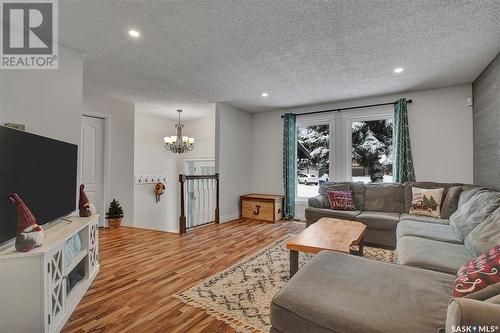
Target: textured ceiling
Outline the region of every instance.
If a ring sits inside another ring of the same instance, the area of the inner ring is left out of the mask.
[[[182,121],[193,119],[196,119],[215,116],[215,103],[203,103],[181,102],[161,101],[163,102],[140,102],[136,103],[135,108],[136,111],[165,117],[176,120],[178,119],[178,115],[177,110],[179,109],[183,110],[181,117]]]
[[[72,1],[59,1],[60,42],[64,45],[86,54],[84,69],[85,84],[91,84],[107,92],[141,104],[145,108],[158,110],[188,103],[225,102],[252,112],[436,87],[471,82],[500,50],[500,1],[318,1],[314,0],[290,1],[223,1],[213,0],[191,1]],[[139,30],[142,36],[135,41],[126,33],[131,27]],[[393,69],[400,66],[406,70],[401,74],[394,74]],[[268,99],[260,96],[264,90],[269,93]]]

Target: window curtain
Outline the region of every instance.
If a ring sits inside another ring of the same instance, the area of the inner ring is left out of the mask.
[[[394,182],[402,183],[415,181],[415,175],[411,149],[409,130],[408,123],[407,103],[405,97],[395,102],[394,109],[394,129],[393,146],[394,152],[393,175]]]
[[[287,113],[284,117],[283,146],[283,170],[284,192],[285,196],[284,203],[284,219],[292,219],[295,215],[296,171],[296,118],[295,114]]]

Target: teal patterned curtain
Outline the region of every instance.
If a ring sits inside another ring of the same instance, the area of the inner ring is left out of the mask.
[[[284,205],[284,219],[293,219],[295,212],[295,202],[296,170],[296,118],[295,114],[288,113],[284,115],[283,149],[283,170],[284,192],[285,196]]]
[[[393,146],[394,152],[393,175],[393,181],[401,183],[415,181],[415,175],[411,150],[409,130],[408,124],[407,103],[405,97],[395,102],[394,111],[394,129]]]

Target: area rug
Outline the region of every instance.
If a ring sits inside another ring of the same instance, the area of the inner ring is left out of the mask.
[[[289,279],[289,252],[286,248],[286,236],[251,256],[244,259],[225,270],[214,275],[185,291],[173,296],[186,304],[204,310],[213,317],[226,323],[238,332],[269,332],[270,326],[270,304],[273,297],[286,283]],[[364,257],[375,260],[394,263],[394,251],[364,246]],[[314,255],[299,253],[299,269],[305,265]]]

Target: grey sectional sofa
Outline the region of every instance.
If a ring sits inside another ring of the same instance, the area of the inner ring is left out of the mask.
[[[368,242],[387,246],[396,245],[397,264],[389,264],[334,252],[321,252],[302,268],[274,298],[271,305],[272,332],[343,332],[451,332],[459,326],[488,326],[490,331],[500,325],[500,282],[469,296],[456,299],[452,297],[453,285],[458,268],[468,260],[500,243],[500,193],[468,185],[427,183],[363,185],[356,183],[327,184],[326,188],[344,189],[348,186],[353,190],[358,212],[342,216],[341,212],[331,211],[324,206],[323,197],[319,196],[309,201],[311,205],[306,212],[308,226],[323,216],[353,219],[366,223],[368,227]],[[447,205],[444,219],[408,215],[412,186],[424,188],[446,188],[443,204]]]
[[[326,183],[319,188],[319,195],[309,199],[309,207],[305,209],[306,225],[308,226],[317,221],[322,217],[331,217],[359,221],[367,225],[368,229],[365,238],[365,242],[394,248],[396,244],[396,228],[400,220],[413,220],[443,224],[449,224],[448,217],[457,210],[459,197],[463,189],[473,188],[472,186],[455,183],[444,183],[424,182],[400,184],[396,183],[383,183],[367,184],[355,182],[342,182],[338,183]],[[443,210],[444,218],[440,219],[409,215],[413,186],[421,188],[444,188]],[[331,210],[325,194],[330,190],[352,190],[356,211]]]

